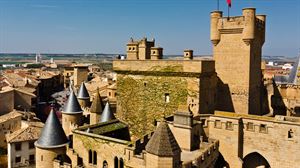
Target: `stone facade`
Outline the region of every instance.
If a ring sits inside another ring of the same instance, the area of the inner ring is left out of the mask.
[[[295,118],[282,116],[270,117],[266,117],[250,115],[242,115],[225,112],[216,112],[215,115],[210,117],[207,122],[209,131],[208,137],[220,140],[220,152],[231,167],[237,168],[258,166],[262,166],[276,168],[297,168],[300,162],[299,155],[298,143],[300,136],[296,133],[300,131],[300,122],[299,118]]]
[[[211,40],[213,44],[213,56],[215,61],[217,74],[219,78],[218,85],[217,100],[218,98],[216,109],[221,110],[245,114],[261,114],[260,103],[261,81],[262,77],[261,72],[261,53],[265,38],[265,15],[256,15],[254,8],[244,8],[242,16],[230,17],[222,17],[222,11],[216,11],[211,13]]]
[[[12,133],[17,130],[21,129],[21,122],[22,114],[19,113],[15,111],[13,111],[9,113],[4,115],[0,116],[0,147],[5,148],[7,148],[6,138],[5,135],[8,134]]]
[[[77,89],[81,84],[81,83],[87,80],[88,72],[88,67],[86,66],[77,65],[75,66],[74,67],[74,72],[73,79],[74,81],[74,85]]]
[[[66,148],[64,145],[63,147],[51,148],[42,148],[36,147],[36,167],[39,168],[54,168],[55,162],[54,163],[55,157],[56,159],[58,155],[62,155],[66,153]]]
[[[11,91],[0,91],[0,115],[6,114],[7,113],[13,110],[14,108],[14,90],[9,90]]]
[[[118,73],[117,78],[117,114],[119,118],[127,122],[132,129],[134,136],[141,136],[147,132],[153,130],[154,128],[153,124],[155,119],[158,119],[164,116],[168,116],[174,113],[178,107],[179,104],[184,104],[189,105],[193,114],[213,113],[215,104],[215,93],[217,80],[214,68],[214,61],[208,60],[115,60],[113,63],[113,69]]]

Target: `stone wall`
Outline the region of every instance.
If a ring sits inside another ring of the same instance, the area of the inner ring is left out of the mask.
[[[216,77],[214,71],[214,61],[204,61],[162,60],[155,61],[151,60],[136,61],[130,60],[124,61],[114,61],[113,68],[118,73],[117,78],[117,116],[128,123],[134,137],[140,137],[150,131],[154,131],[154,120],[171,115],[177,110],[179,104],[185,104],[190,106],[190,108],[194,114],[205,113],[212,113],[214,109],[215,97]]]
[[[83,165],[88,168],[98,167],[102,167],[105,160],[107,163],[109,168],[114,166],[114,160],[116,156],[119,159],[123,158],[124,164],[125,166],[126,162],[125,153],[125,149],[128,145],[128,142],[120,140],[120,142],[118,142],[110,141],[114,138],[105,137],[109,139],[94,137],[99,135],[91,136],[80,134],[75,132],[74,134],[73,132],[73,147],[74,151],[78,154],[79,157],[83,158]],[[89,163],[89,151],[90,149],[93,153],[95,151],[97,154],[97,164],[95,164]],[[73,166],[78,165],[73,161],[75,160],[72,160],[72,164]]]
[[[12,91],[0,91],[0,115],[6,114],[7,113],[13,111],[14,107],[14,90],[10,90]]]
[[[255,116],[249,115],[238,115],[231,113],[217,112],[216,115],[210,117],[208,121],[209,133],[209,138],[219,139],[220,143],[220,151],[224,158],[229,164],[230,167],[238,168],[242,168],[243,164],[249,164],[246,159],[250,156],[260,157],[255,159],[257,164],[259,164],[258,160],[266,160],[269,165],[273,168],[296,168],[300,162],[298,155],[300,154],[298,146],[300,136],[296,133],[300,131],[300,122],[295,119],[290,119],[283,116],[278,116],[274,118],[270,117]]]

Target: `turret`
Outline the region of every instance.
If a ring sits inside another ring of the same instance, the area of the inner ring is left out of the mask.
[[[164,58],[163,57],[163,48],[159,47],[151,47],[151,60],[156,60]]]
[[[90,108],[90,124],[94,124],[99,123],[101,114],[103,110],[104,105],[100,95],[99,92],[98,88],[97,90],[93,100],[92,104]]]
[[[80,126],[83,124],[82,121],[82,116],[83,110],[82,110],[75,94],[73,90],[70,90],[70,95],[66,103],[62,112],[62,122],[63,128],[66,134],[66,135],[70,135],[73,128],[73,127]]]
[[[36,167],[41,168],[53,168],[53,160],[59,156],[64,156],[66,153],[66,145],[67,145],[69,141],[66,136],[64,131],[55,113],[52,109],[49,115],[41,132],[41,134],[39,138],[35,143],[36,151]]]
[[[181,150],[175,138],[168,125],[165,121],[162,121],[158,126],[153,135],[149,141],[146,146],[146,167],[149,168],[157,168],[162,167],[167,168],[180,167],[181,156]]]
[[[211,13],[211,24],[210,35],[211,43],[212,41],[213,45],[217,45],[219,43],[220,39],[220,33],[218,29],[219,25],[218,27],[219,19],[222,18],[222,12],[220,11],[214,11],[212,12]]]
[[[184,50],[184,60],[192,60],[193,58],[193,50]]]
[[[101,115],[100,122],[106,122],[111,120],[116,119],[112,111],[108,102],[107,102],[103,111]]]
[[[244,22],[243,37],[243,41],[248,45],[250,44],[255,37],[255,23],[256,21],[255,10],[256,12],[255,8],[244,8],[243,11]]]
[[[85,85],[83,81],[82,83],[79,90],[77,97],[78,101],[81,106],[82,107],[84,108],[89,106],[90,104],[90,97]]]
[[[136,42],[131,38],[130,42],[127,44],[127,59],[130,60],[135,60],[139,59],[138,46],[138,42]]]

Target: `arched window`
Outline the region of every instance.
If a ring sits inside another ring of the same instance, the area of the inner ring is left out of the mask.
[[[93,160],[92,155],[92,151],[90,149],[88,154],[89,158],[89,163],[93,164],[92,163],[92,158]]]
[[[104,160],[103,163],[103,168],[108,168],[108,164],[106,160]]]
[[[118,158],[116,156],[114,159],[114,168],[118,168]]]
[[[124,162],[122,158],[120,158],[120,167],[118,168],[124,168]]]
[[[92,153],[94,154],[93,157],[93,164],[96,165],[97,165],[97,152],[95,151]]]

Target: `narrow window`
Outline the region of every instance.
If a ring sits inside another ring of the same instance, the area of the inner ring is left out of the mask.
[[[254,131],[254,124],[252,122],[248,122],[250,123],[247,123],[247,130],[250,131]]]
[[[115,157],[114,160],[114,168],[118,168],[118,163],[119,161],[117,157]]]
[[[165,102],[168,103],[170,102],[170,97],[169,93],[165,93]]]
[[[108,164],[106,160],[104,160],[103,163],[103,168],[108,168]]]
[[[294,133],[292,129],[291,128],[288,132],[288,139],[293,139],[294,137]]]
[[[226,123],[226,129],[229,130],[233,130],[233,126],[232,122],[228,121]]]
[[[122,158],[120,158],[120,168],[124,168],[124,162]]]
[[[88,153],[89,157],[89,163],[92,164],[92,152],[93,151],[89,150],[89,155]]]
[[[29,149],[31,149],[35,148],[34,143],[32,140],[30,143],[29,141]]]
[[[16,164],[17,163],[20,163],[21,161],[21,156],[17,156],[15,159]]]
[[[97,165],[97,152],[95,150],[93,153],[93,164],[96,165]]]
[[[41,161],[43,161],[43,155],[41,155]]]
[[[215,128],[222,128],[221,121],[219,120],[215,120]]]
[[[264,124],[260,124],[260,129],[258,130],[262,133],[267,133],[267,126]]]
[[[29,155],[29,162],[30,164],[34,164],[35,162],[35,155],[33,154],[31,155]]]
[[[111,92],[109,92],[109,96],[111,96]]]
[[[15,145],[15,149],[16,151],[20,151],[21,149],[21,143],[16,143]]]

